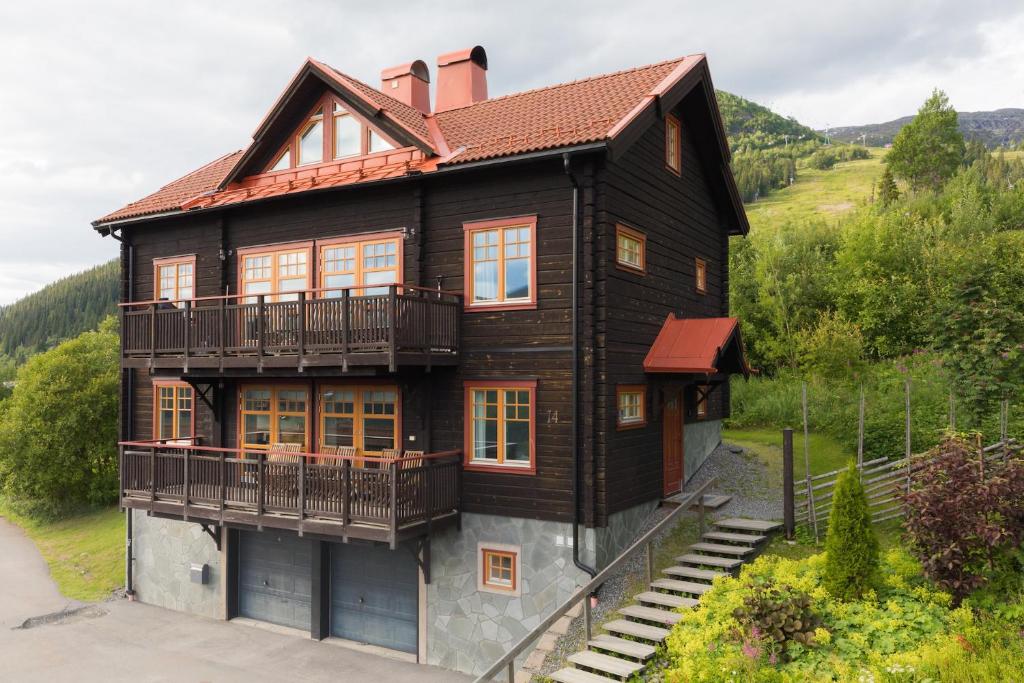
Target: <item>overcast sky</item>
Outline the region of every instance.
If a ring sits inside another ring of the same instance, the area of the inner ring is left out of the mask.
[[[660,2],[656,0],[562,2],[519,0],[512,2],[341,2],[285,1],[63,2],[4,2],[0,10],[0,306],[53,280],[116,256],[116,242],[95,235],[89,222],[223,154],[245,146],[259,120],[308,54],[376,85],[382,68],[421,57],[435,70],[435,55],[480,43],[489,52],[489,92],[493,96],[699,52],[708,54],[716,86],[759,102],[814,127],[878,122],[913,113],[934,86],[945,88],[959,111],[1024,106],[1024,4],[1018,0],[805,2]]]

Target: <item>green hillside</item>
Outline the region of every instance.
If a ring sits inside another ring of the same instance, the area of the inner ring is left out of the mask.
[[[739,96],[723,91],[716,91],[720,111],[730,142],[730,146],[733,152],[747,152],[757,149],[764,149],[801,141],[819,141],[822,137],[812,129],[799,123],[795,119],[784,117],[763,106]]]
[[[30,355],[54,346],[64,340],[96,327],[103,318],[115,313],[119,292],[119,265],[116,259],[52,283],[42,289],[0,309],[0,357],[7,356],[20,362]]]

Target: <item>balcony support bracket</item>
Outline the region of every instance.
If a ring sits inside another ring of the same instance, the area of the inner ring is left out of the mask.
[[[215,404],[215,385],[211,383],[201,385],[194,381],[188,381],[196,394],[200,399],[211,411],[219,419],[217,408]]]
[[[222,528],[219,526],[214,526],[213,524],[199,523],[203,532],[210,536],[210,537],[214,542],[217,550],[220,551],[222,542]]]
[[[428,586],[431,582],[431,571],[430,536],[428,535],[418,540],[414,546],[407,546],[421,570],[424,578],[424,583]]]

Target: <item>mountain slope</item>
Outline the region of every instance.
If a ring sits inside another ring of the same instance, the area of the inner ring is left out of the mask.
[[[966,138],[979,140],[991,149],[1001,146],[1015,146],[1024,141],[1024,109],[1008,108],[993,111],[971,112],[959,112],[960,128]],[[913,120],[914,116],[906,116],[895,120],[881,123],[842,127],[831,129],[830,134],[833,140],[845,142],[861,142],[861,136],[865,135],[866,144],[870,146],[882,146],[889,144],[902,127]]]
[[[18,356],[22,357],[53,346],[84,331],[95,328],[104,317],[115,313],[119,292],[119,264],[117,259],[54,282],[40,290],[0,309],[0,355]]]
[[[817,132],[792,118],[784,117],[763,106],[739,96],[723,91],[716,91],[719,106],[732,151],[747,151],[792,143],[801,140],[816,140],[821,137]]]

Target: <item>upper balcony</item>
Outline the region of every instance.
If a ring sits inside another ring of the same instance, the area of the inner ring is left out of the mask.
[[[200,368],[223,372],[227,367],[243,369],[329,367],[346,370],[351,366],[385,367],[393,373],[400,366],[452,365],[459,361],[461,294],[406,285],[373,287],[350,287],[292,292],[204,297],[191,299],[132,302],[121,305],[122,353],[124,367],[181,370]]]

